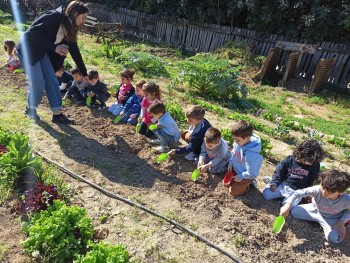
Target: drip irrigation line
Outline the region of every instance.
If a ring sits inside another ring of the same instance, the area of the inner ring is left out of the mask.
[[[34,151],[35,153],[43,158],[46,162],[51,163],[55,165],[62,171],[74,178],[89,185],[95,189],[108,196],[123,202],[129,205],[140,209],[152,215],[160,218],[175,226],[183,231],[187,233],[223,254],[231,259],[237,263],[242,263],[242,261],[219,246],[215,244],[206,238],[201,236],[185,226],[177,222],[154,211],[146,207],[136,203],[130,200],[119,195],[113,193],[86,179],[79,175],[69,170],[63,166],[52,160],[41,153],[35,150]]]

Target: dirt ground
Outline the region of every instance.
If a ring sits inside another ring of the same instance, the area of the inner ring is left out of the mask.
[[[70,104],[65,105],[65,113],[76,120],[75,126],[56,125],[51,122],[45,98],[38,112],[44,119],[28,133],[35,148],[50,158],[58,162],[76,173],[114,193],[139,203],[183,224],[221,247],[244,262],[349,262],[350,250],[350,227],[344,243],[338,246],[333,246],[327,243],[319,226],[315,223],[303,222],[288,217],[283,231],[277,235],[272,233],[271,229],[274,219],[278,214],[280,201],[270,202],[265,201],[260,193],[264,187],[261,177],[272,174],[274,167],[266,161],[263,165],[257,188],[251,190],[242,197],[234,198],[228,194],[227,190],[221,183],[222,178],[208,174],[202,175],[195,183],[190,180],[191,173],[195,168],[194,164],[179,157],[172,158],[160,164],[156,162],[156,155],[149,140],[136,133],[133,126],[112,124],[112,117],[107,110],[100,111]],[[145,262],[233,262],[229,258],[162,220],[100,193],[96,190],[67,176],[67,181],[76,192],[74,203],[86,207],[90,216],[94,219],[94,224],[106,241],[113,243],[121,242],[126,245],[133,258]],[[24,238],[19,232],[18,224],[13,218],[9,207],[0,207],[0,229],[7,229],[0,236],[0,244],[8,239],[8,262],[21,262],[21,249],[18,243]],[[8,80],[12,85],[24,87],[24,76],[15,79],[1,71],[2,77],[9,76]],[[209,113],[208,120],[219,124],[221,119]],[[101,216],[105,216],[106,220],[101,221]]]

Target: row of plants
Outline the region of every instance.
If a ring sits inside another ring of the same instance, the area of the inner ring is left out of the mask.
[[[66,183],[55,174],[53,167],[44,168],[41,158],[34,155],[27,136],[23,134],[13,134],[0,127],[0,185],[2,204],[16,189],[23,193],[22,185],[25,172],[32,171],[34,176],[32,180],[36,183],[19,197],[19,201],[15,205],[15,209],[22,218],[21,230],[27,237],[22,243],[25,253],[41,262],[75,262],[79,263],[106,262],[118,262],[122,263],[130,262],[130,256],[125,246],[121,244],[113,245],[102,242],[97,243],[93,242],[94,231],[91,218],[88,217],[86,209],[71,204],[71,197],[72,193]]]

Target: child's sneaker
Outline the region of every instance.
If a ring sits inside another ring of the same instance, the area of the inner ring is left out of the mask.
[[[98,110],[102,111],[103,110],[106,108],[106,105],[102,105],[98,107]]]
[[[156,151],[160,153],[162,153],[170,151],[170,148],[167,146],[158,146],[157,148],[156,146]]]
[[[160,140],[158,139],[152,139],[151,142],[153,145],[159,145],[160,144]]]
[[[263,178],[263,182],[267,184],[269,184],[271,182],[272,178],[269,176],[264,176]]]
[[[195,156],[196,157],[194,153],[192,152],[188,154],[184,157],[186,160],[192,161],[195,160]]]

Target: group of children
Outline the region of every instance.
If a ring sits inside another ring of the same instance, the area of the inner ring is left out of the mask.
[[[176,122],[169,113],[162,101],[160,87],[153,82],[146,83],[142,80],[136,83],[135,91],[131,84],[134,72],[125,70],[120,73],[122,83],[117,92],[117,101],[108,109],[114,116],[123,115],[123,122],[134,125],[139,122],[141,126],[139,133],[149,138],[157,138],[152,140],[152,144],[159,144],[155,151],[164,152],[171,156],[182,155],[188,160],[193,160],[201,173],[209,172],[216,175],[233,174],[232,179],[224,184],[228,189],[231,195],[238,196],[247,192],[250,187],[255,187],[263,160],[260,137],[254,133],[252,125],[248,121],[242,120],[235,124],[231,130],[234,141],[231,152],[226,141],[222,139],[220,130],[211,126],[208,120],[204,119],[205,111],[201,106],[192,106],[185,112],[189,128],[181,133]],[[299,219],[319,222],[323,229],[327,240],[332,243],[340,243],[345,237],[345,224],[350,223],[350,195],[346,193],[346,189],[350,187],[350,177],[349,173],[331,170],[320,174],[320,164],[326,155],[317,140],[305,140],[293,150],[293,154],[287,157],[277,165],[272,178],[268,177],[263,178],[267,185],[263,191],[263,197],[267,200],[283,198],[280,214],[286,216],[290,210],[293,217]],[[188,144],[179,148],[180,136]],[[313,185],[320,178],[320,185]],[[154,129],[150,129],[152,123],[156,125]]]
[[[238,196],[247,192],[249,188],[255,186],[263,160],[261,153],[261,141],[259,136],[253,132],[253,127],[248,121],[242,120],[234,125],[231,132],[234,140],[231,151],[226,141],[222,139],[220,130],[211,126],[208,120],[204,118],[205,110],[200,106],[193,106],[185,111],[189,128],[181,133],[177,124],[168,111],[162,101],[160,89],[156,83],[141,80],[132,85],[134,71],[126,69],[120,72],[121,83],[115,94],[116,100],[107,110],[114,116],[121,116],[120,122],[140,126],[137,132],[151,139],[152,144],[157,145],[156,152],[166,152],[169,156],[180,155],[186,159],[194,162],[201,173],[209,172],[215,175],[225,175],[231,174],[232,179],[223,182],[231,195]],[[348,173],[335,170],[329,170],[320,174],[320,162],[325,158],[325,153],[319,143],[314,140],[308,140],[303,142],[294,149],[293,154],[287,157],[277,165],[272,178],[265,176],[262,180],[267,184],[262,193],[263,197],[268,200],[283,198],[280,215],[287,216],[290,210],[293,217],[302,220],[316,221],[322,226],[327,240],[333,243],[340,243],[345,237],[345,224],[350,222],[350,195],[345,192],[350,186],[350,177]],[[93,70],[88,73],[88,82],[84,82],[82,74],[78,68],[73,68],[70,74],[62,68],[56,71],[56,75],[61,81],[61,90],[65,92],[63,100],[73,98],[78,104],[85,105],[87,97],[91,97],[91,106],[102,110],[106,108],[106,102],[110,96],[106,86],[99,78],[98,72]],[[8,54],[8,58],[5,66],[11,68],[20,66],[14,50],[15,46],[14,42],[5,40],[4,47]],[[180,137],[188,144],[179,148]],[[313,185],[320,178],[320,185]]]

